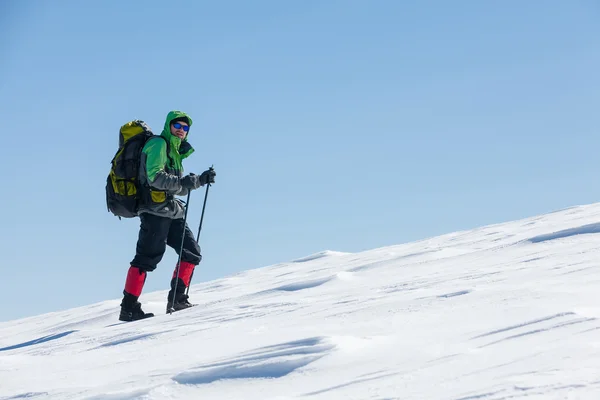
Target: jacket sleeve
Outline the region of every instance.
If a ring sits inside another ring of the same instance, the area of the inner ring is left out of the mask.
[[[180,194],[184,190],[181,185],[179,176],[167,173],[165,169],[167,161],[167,143],[162,139],[158,138],[154,138],[149,140],[144,148],[144,152],[146,155],[146,175],[150,186],[155,189]]]

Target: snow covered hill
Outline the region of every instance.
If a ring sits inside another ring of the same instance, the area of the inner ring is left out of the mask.
[[[145,310],[157,313],[157,317],[132,323],[117,322],[119,299],[0,324],[0,399],[262,399],[445,399],[449,400],[552,399],[600,399],[600,204],[591,204],[527,219],[354,254],[327,251],[294,261],[245,272],[192,287],[191,298],[199,306],[173,315],[164,314],[166,291],[143,294]]]

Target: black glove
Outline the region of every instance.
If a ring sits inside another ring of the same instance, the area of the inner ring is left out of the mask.
[[[189,174],[182,178],[180,182],[182,187],[189,190],[193,190],[198,188],[202,185],[200,177],[202,176],[198,176],[192,173]]]
[[[209,183],[215,183],[215,179],[216,173],[212,167],[202,173],[199,177],[200,184],[203,186]]]

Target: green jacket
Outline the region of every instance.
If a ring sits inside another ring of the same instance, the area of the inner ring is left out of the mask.
[[[171,121],[177,118],[184,117],[188,118],[190,129],[193,121],[187,114],[180,111],[170,111],[167,116],[163,130],[160,137],[151,138],[145,145],[141,153],[140,183],[148,188],[147,193],[143,196],[144,200],[140,206],[139,213],[148,213],[175,219],[184,218],[184,207],[182,202],[173,196],[187,196],[187,190],[182,187],[180,182],[184,169],[181,162],[195,151],[187,140],[189,133],[183,140],[171,134],[170,129]]]

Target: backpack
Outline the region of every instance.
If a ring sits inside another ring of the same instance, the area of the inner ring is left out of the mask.
[[[111,162],[111,168],[107,178],[106,187],[106,199],[108,211],[120,218],[132,218],[137,216],[138,210],[142,200],[143,189],[139,182],[139,171],[142,151],[144,146],[148,140],[154,137],[164,137],[155,135],[144,121],[138,120],[133,120],[121,126],[119,133],[119,147]],[[167,142],[167,154],[168,152],[168,141],[164,141]]]

